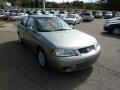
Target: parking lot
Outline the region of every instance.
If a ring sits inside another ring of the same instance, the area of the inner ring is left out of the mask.
[[[17,36],[16,27],[16,22],[0,22],[0,90],[119,90],[120,88],[120,36],[116,36],[103,31],[103,27],[105,20],[103,19],[95,19],[95,21],[91,22],[82,22],[82,23],[75,26],[75,28],[76,28],[93,36],[97,39],[102,48],[102,51],[100,56],[97,62],[91,67],[85,70],[74,72],[66,73],[60,72],[51,68],[50,68],[46,70],[42,69],[37,62],[35,53],[32,52],[29,48],[24,45],[19,44]]]

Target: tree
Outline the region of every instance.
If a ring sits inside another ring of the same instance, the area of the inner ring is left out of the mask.
[[[75,0],[77,1],[73,1],[72,6],[76,8],[83,8],[84,6],[84,2],[83,1]]]
[[[101,1],[101,5],[107,10],[118,11],[120,11],[120,7],[119,9],[120,5],[120,0],[99,0]],[[105,1],[105,3],[102,2]]]

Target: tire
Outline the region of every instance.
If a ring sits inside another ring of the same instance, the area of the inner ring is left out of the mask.
[[[112,33],[115,35],[120,35],[120,28],[116,27],[118,28],[114,28]]]
[[[22,44],[24,44],[23,40],[18,32],[18,41]]]
[[[48,64],[47,66],[47,61],[45,55],[45,54],[42,49],[39,49],[37,53],[37,58],[38,62],[42,68],[47,68]]]

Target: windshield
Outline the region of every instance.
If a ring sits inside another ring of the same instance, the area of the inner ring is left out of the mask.
[[[76,18],[76,15],[69,15],[65,18]]]
[[[90,15],[90,13],[84,13],[84,15]]]
[[[102,12],[96,12],[96,14],[102,14]]]
[[[112,12],[106,12],[106,14],[112,14]]]
[[[120,13],[116,13],[115,16],[116,17],[120,17]]]
[[[72,29],[69,25],[59,18],[57,17],[40,17],[36,19],[37,22],[36,23],[38,28],[36,29],[39,31],[57,31],[68,30]]]

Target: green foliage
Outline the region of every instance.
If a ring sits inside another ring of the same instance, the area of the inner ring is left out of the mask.
[[[81,1],[76,0],[75,2],[74,0],[72,6],[78,8],[83,8],[84,7],[84,3],[85,2]]]
[[[118,11],[119,10],[120,12],[120,7],[119,9],[120,5],[120,0],[106,0],[109,2],[105,3],[98,4],[96,3],[83,3],[85,2],[78,0],[76,0],[72,2],[59,3],[53,2],[46,2],[46,7],[49,8],[64,8],[68,9],[72,8],[83,9],[89,9],[96,10],[94,9],[101,10],[114,10]],[[42,8],[43,6],[42,2],[39,2],[39,0],[6,0],[12,3],[12,6],[15,6],[17,2],[18,2],[22,3],[20,5],[24,8]],[[0,5],[0,7],[3,7],[3,5]],[[100,0],[102,1],[104,0]]]
[[[112,10],[120,10],[120,0],[108,0],[108,1],[107,5],[108,3],[107,7],[108,5],[107,9]],[[110,8],[111,7],[113,8]]]
[[[3,9],[4,9],[4,4],[2,3],[0,3],[0,8]]]

